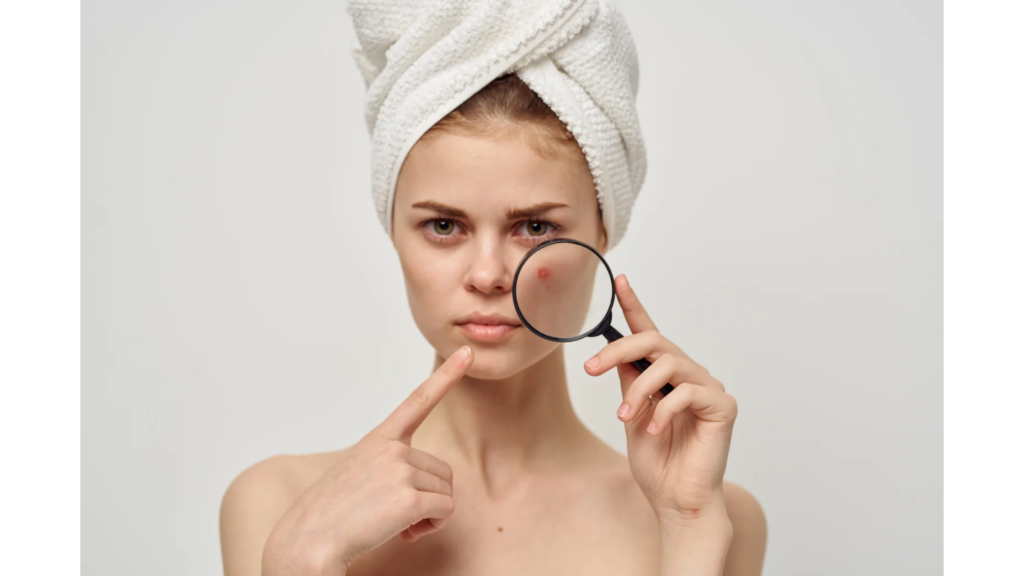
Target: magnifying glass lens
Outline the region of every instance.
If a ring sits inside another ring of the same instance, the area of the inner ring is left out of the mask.
[[[598,255],[585,246],[567,242],[546,245],[530,255],[522,264],[516,283],[515,294],[522,318],[536,330],[550,337],[562,339],[573,338],[589,333],[599,326],[610,309],[613,289],[609,273]]]

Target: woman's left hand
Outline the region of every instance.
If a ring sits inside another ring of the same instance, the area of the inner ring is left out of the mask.
[[[610,343],[585,364],[585,370],[595,377],[617,366],[624,401],[618,415],[625,425],[629,464],[635,479],[661,521],[696,520],[710,514],[725,514],[723,480],[737,408],[736,400],[726,392],[722,383],[659,332],[622,274],[616,279],[616,293],[632,334]],[[652,365],[642,373],[629,363],[642,358],[648,359]],[[659,392],[666,382],[675,388],[666,397]],[[623,415],[626,406],[630,411]]]

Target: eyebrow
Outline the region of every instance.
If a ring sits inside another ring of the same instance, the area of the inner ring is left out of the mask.
[[[412,205],[413,208],[420,208],[432,210],[446,216],[461,218],[465,218],[467,217],[466,213],[461,210],[437,202],[429,201],[422,201]]]
[[[553,209],[563,207],[570,207],[566,204],[549,202],[547,203],[542,203],[520,209],[514,209],[510,208],[506,209],[506,215],[507,219],[512,220],[516,219],[534,217]]]
[[[566,204],[562,203],[546,202],[522,208],[506,208],[506,218],[510,220],[537,216],[552,209],[564,207],[570,207]],[[413,208],[421,208],[433,210],[443,215],[458,218],[466,218],[467,214],[462,210],[433,201],[422,201],[412,205]]]

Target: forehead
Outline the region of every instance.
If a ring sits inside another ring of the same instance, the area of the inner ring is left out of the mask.
[[[501,137],[494,137],[442,132],[416,143],[405,159],[396,186],[395,207],[401,209],[420,201],[429,200],[458,205],[464,209],[481,213],[503,212],[506,208],[548,202],[560,202],[576,207],[596,206],[596,195],[591,174],[582,154],[562,154],[555,158],[543,158],[523,136],[517,134]]]

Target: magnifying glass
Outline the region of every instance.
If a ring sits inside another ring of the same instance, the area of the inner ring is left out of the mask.
[[[526,254],[516,270],[512,287],[513,302],[517,314],[524,325],[535,334],[547,340],[565,343],[589,337],[604,336],[609,343],[622,338],[622,334],[611,325],[612,309],[615,300],[614,277],[608,264],[599,252],[587,244],[571,239],[557,238],[540,243]],[[631,364],[642,373],[652,364],[642,357]],[[666,383],[659,391],[665,396],[675,388]]]

